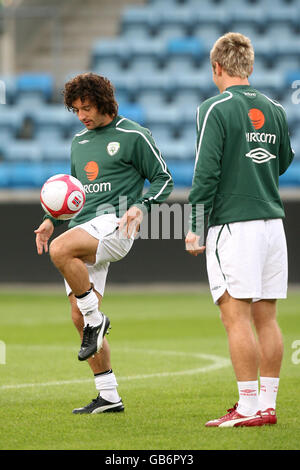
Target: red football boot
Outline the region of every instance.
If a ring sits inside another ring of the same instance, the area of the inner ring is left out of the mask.
[[[261,417],[264,425],[267,424],[272,425],[277,423],[277,419],[276,412],[274,408],[269,408],[263,411],[259,411],[258,413]]]
[[[236,403],[233,408],[227,410],[228,412],[227,414],[217,419],[209,421],[204,425],[207,427],[231,427],[252,426],[260,426],[264,425],[262,416],[258,413],[254,415],[250,416],[244,416],[240,414],[236,411],[238,404]]]

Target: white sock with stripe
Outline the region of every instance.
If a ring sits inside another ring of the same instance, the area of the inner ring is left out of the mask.
[[[267,377],[260,377],[260,392],[259,399],[260,409],[263,411],[269,408],[276,408],[276,401],[278,390],[279,382],[279,378]]]
[[[118,384],[115,375],[111,369],[109,370],[98,374],[94,374],[95,380],[95,385],[97,390],[102,398],[110,402],[115,403],[120,402],[120,397],[117,391]]]
[[[101,323],[103,318],[102,314],[99,310],[98,297],[92,289],[81,296],[76,296],[77,305],[82,314],[84,318],[84,327],[88,324],[93,327],[97,326]]]
[[[257,413],[259,409],[258,388],[258,380],[254,381],[245,381],[237,382],[238,386],[239,394],[239,400],[237,410],[238,413],[244,416],[251,416]]]

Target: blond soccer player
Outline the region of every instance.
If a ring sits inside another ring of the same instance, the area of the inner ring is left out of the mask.
[[[287,248],[283,225],[284,211],[278,188],[279,176],[287,170],[293,158],[285,112],[281,105],[252,87],[249,82],[254,63],[254,52],[250,39],[239,33],[227,33],[216,41],[210,53],[213,80],[221,94],[205,101],[197,110],[197,148],[194,175],[189,201],[192,206],[192,217],[190,230],[186,238],[186,250],[195,256],[206,251],[208,277],[213,300],[219,307],[223,324],[227,334],[231,359],[237,382],[239,397],[238,401],[223,417],[206,422],[206,426],[221,427],[254,426],[277,423],[276,402],[283,351],[283,341],[276,317],[276,300],[287,296]],[[204,222],[197,219],[197,204],[204,205]],[[206,242],[200,237],[206,219],[208,219],[208,233]],[[257,334],[257,340],[252,328],[253,323]],[[258,381],[260,377],[260,394]]]

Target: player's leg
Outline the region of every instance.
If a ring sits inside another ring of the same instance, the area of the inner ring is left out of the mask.
[[[264,421],[268,424],[275,424],[277,421],[275,409],[276,409],[276,401],[279,384],[279,378],[283,354],[283,341],[281,332],[276,317],[277,303],[275,299],[286,298],[288,277],[287,247],[283,224],[281,219],[272,219],[265,221],[266,236],[268,241],[265,252],[265,259],[262,276],[262,291],[258,301],[253,303],[252,308],[252,315],[259,343],[260,357],[260,405]]]
[[[283,356],[283,341],[281,331],[278,324],[276,316],[276,300],[262,300],[252,304],[252,313],[253,321],[257,334],[259,346],[260,358],[260,391],[259,400],[261,412],[269,412],[267,417],[271,424],[276,422],[276,416],[275,411],[281,365]]]
[[[231,359],[237,381],[239,396],[239,401],[227,414],[218,419],[207,422],[205,426],[212,427],[262,426],[262,418],[256,414],[259,410],[258,393],[258,348],[252,327],[251,320],[251,299],[239,299],[233,298],[226,290],[219,300],[219,304],[221,315],[221,319],[224,325],[227,335]]]
[[[106,338],[104,338],[102,347],[100,351],[89,358],[87,360],[93,373],[98,374],[105,372],[111,369],[110,354],[110,350],[108,342]],[[69,296],[69,300],[71,305],[71,314],[72,320],[79,334],[82,342],[83,337],[84,323],[84,319],[82,314],[78,307],[76,298],[72,292]],[[102,297],[99,293],[95,292],[99,300],[99,309],[101,303]]]
[[[262,300],[252,304],[252,313],[253,321],[258,337],[260,357],[260,376],[279,377],[283,354],[283,345],[282,334],[277,321],[276,314],[276,300]]]
[[[93,356],[87,359],[87,361],[94,375],[95,386],[98,393],[97,398],[87,405],[73,410],[73,414],[90,414],[92,413],[124,411],[124,406],[120,397],[117,391],[117,386],[118,386],[115,375],[111,367],[110,349],[107,339],[104,338],[101,350]],[[75,296],[71,293],[69,296],[71,307],[71,312],[72,320],[81,338],[83,337],[84,324],[83,317],[78,307]],[[99,309],[101,304],[102,296],[97,292],[95,292],[99,301]]]
[[[86,231],[80,228],[76,228],[62,234],[53,241],[50,246],[50,255],[53,262],[64,277],[70,289],[76,298],[77,305],[83,317],[85,326],[81,348],[78,355],[78,360],[85,360],[100,350],[102,346],[104,337],[110,325],[109,319],[99,311],[98,298],[91,286],[90,276],[88,270],[87,263],[91,264],[95,263],[99,240],[91,235]]]
[[[65,232],[53,240],[50,245],[50,254],[51,260],[66,280],[71,288],[75,296],[79,296],[90,290],[90,283],[88,271],[85,263],[94,264],[95,262],[99,240],[91,235],[86,231],[80,228],[76,228]]]
[[[238,299],[234,298],[226,291],[219,300],[219,306],[221,314],[221,318],[227,334],[230,353],[231,358],[236,377],[238,381],[246,381],[257,380],[258,368],[258,351],[256,339],[252,329],[251,320],[251,300],[247,299]]]

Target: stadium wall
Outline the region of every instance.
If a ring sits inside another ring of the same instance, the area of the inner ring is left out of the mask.
[[[61,277],[52,264],[48,255],[38,256],[36,252],[34,229],[38,227],[43,215],[40,205],[36,202],[25,202],[1,202],[1,234],[0,257],[1,261],[0,278],[0,284],[21,283],[48,283],[52,284],[61,282]],[[111,263],[108,279],[109,284],[188,283],[207,282],[205,257],[193,257],[186,253],[184,247],[184,239],[154,240],[144,240],[140,239],[135,242],[135,246],[125,259],[117,263]],[[300,200],[289,200],[284,202],[286,217],[284,222],[289,251],[289,283],[300,283],[300,246],[299,242],[300,226],[299,216],[300,212]],[[62,228],[56,229],[55,234],[61,233],[68,225],[64,224]]]

